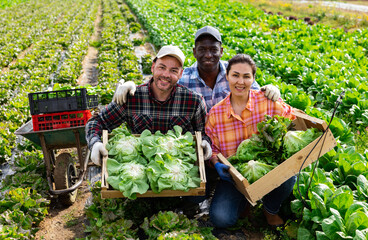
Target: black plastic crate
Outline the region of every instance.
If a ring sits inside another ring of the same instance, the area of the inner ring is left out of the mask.
[[[84,87],[79,89],[73,89],[54,91],[44,92],[30,93],[28,94],[30,106],[31,115],[35,115],[45,113],[53,113],[69,111],[76,111],[89,109],[98,106],[98,95],[87,95],[87,91]]]
[[[98,102],[99,100],[98,95],[87,95],[87,105],[88,109],[90,109],[94,108],[98,106]]]

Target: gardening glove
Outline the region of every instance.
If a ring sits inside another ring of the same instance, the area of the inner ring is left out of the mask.
[[[127,102],[127,98],[128,92],[132,97],[135,93],[136,89],[135,83],[132,81],[123,82],[125,81],[123,80],[121,80],[118,84],[118,86],[115,93],[113,97],[113,101],[117,103],[118,105],[122,105]]]
[[[264,96],[273,101],[277,101],[280,97],[280,92],[278,88],[276,86],[269,84],[270,85],[263,86],[260,90],[265,92]]]
[[[207,140],[203,140],[201,143],[201,147],[203,148],[204,158],[204,160],[207,160],[211,158],[212,154],[212,149],[210,144]]]
[[[92,148],[91,157],[92,162],[99,166],[101,165],[101,162],[102,158],[103,157],[108,156],[108,152],[101,142],[96,142],[93,146]],[[102,156],[101,158],[101,154]]]
[[[227,165],[223,164],[219,162],[218,161],[215,165],[214,164],[215,168],[219,175],[222,180],[227,181],[232,183],[233,182],[231,176],[228,171],[230,167]]]

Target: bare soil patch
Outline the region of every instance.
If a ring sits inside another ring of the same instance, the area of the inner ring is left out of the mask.
[[[89,85],[96,86],[98,83],[98,50],[94,47],[89,45],[88,50],[88,51],[86,56],[82,62],[83,69],[83,73],[81,74],[77,80],[77,83],[80,85],[91,84]],[[97,17],[94,23],[95,31],[90,40],[92,42],[97,42],[100,40],[101,36],[102,26],[101,27],[103,13],[102,8],[100,4],[98,11]]]
[[[91,195],[91,193],[86,182],[83,182],[81,187],[78,189],[78,193],[76,201],[72,206],[66,207],[60,204],[57,199],[52,199],[51,202],[48,216],[41,222],[39,227],[40,229],[36,234],[35,239],[62,240],[66,240],[85,237],[84,229],[84,225],[86,218],[84,210],[85,205],[87,200]]]

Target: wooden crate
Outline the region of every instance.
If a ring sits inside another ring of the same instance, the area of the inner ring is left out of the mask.
[[[319,156],[323,155],[334,148],[336,145],[336,140],[329,128],[326,134],[316,139],[304,148],[276,167],[271,171],[250,185],[247,180],[236,170],[222,154],[218,155],[220,161],[225,164],[230,166],[229,171],[235,183],[236,187],[248,200],[253,206],[256,205],[256,201],[260,200],[264,196],[279,186],[291,177],[297,174],[298,172],[317,160]],[[294,116],[298,117],[294,121],[296,130],[305,130],[309,128],[317,128],[324,131],[327,127],[326,122],[317,118],[312,117],[302,112],[297,111]],[[308,155],[307,161],[303,162]],[[322,137],[322,140],[318,140]]]
[[[201,132],[196,132],[194,137],[196,142],[197,156],[197,164],[199,168],[199,173],[201,181],[200,186],[196,188],[190,189],[188,192],[176,190],[163,190],[159,193],[155,193],[151,190],[148,190],[146,193],[142,194],[137,193],[136,196],[139,197],[165,197],[188,196],[205,196],[206,179],[204,163],[203,150],[201,146]],[[101,198],[105,199],[108,198],[126,198],[121,191],[113,189],[107,182],[108,174],[106,166],[107,157],[105,157],[102,162],[102,166],[101,189]],[[105,129],[102,136],[104,146],[108,141],[108,133]]]

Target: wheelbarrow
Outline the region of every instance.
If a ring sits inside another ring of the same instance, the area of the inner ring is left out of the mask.
[[[49,190],[52,195],[57,195],[61,203],[65,205],[72,205],[75,201],[77,194],[77,189],[82,183],[87,170],[87,167],[90,153],[85,138],[85,126],[72,127],[66,128],[49,130],[33,131],[33,126],[32,121],[29,121],[15,131],[15,135],[20,135],[28,139],[41,147],[43,152],[45,165],[46,167]],[[68,148],[76,148],[79,161],[79,172],[71,154],[67,152],[60,153],[56,157],[56,149],[65,149]]]

